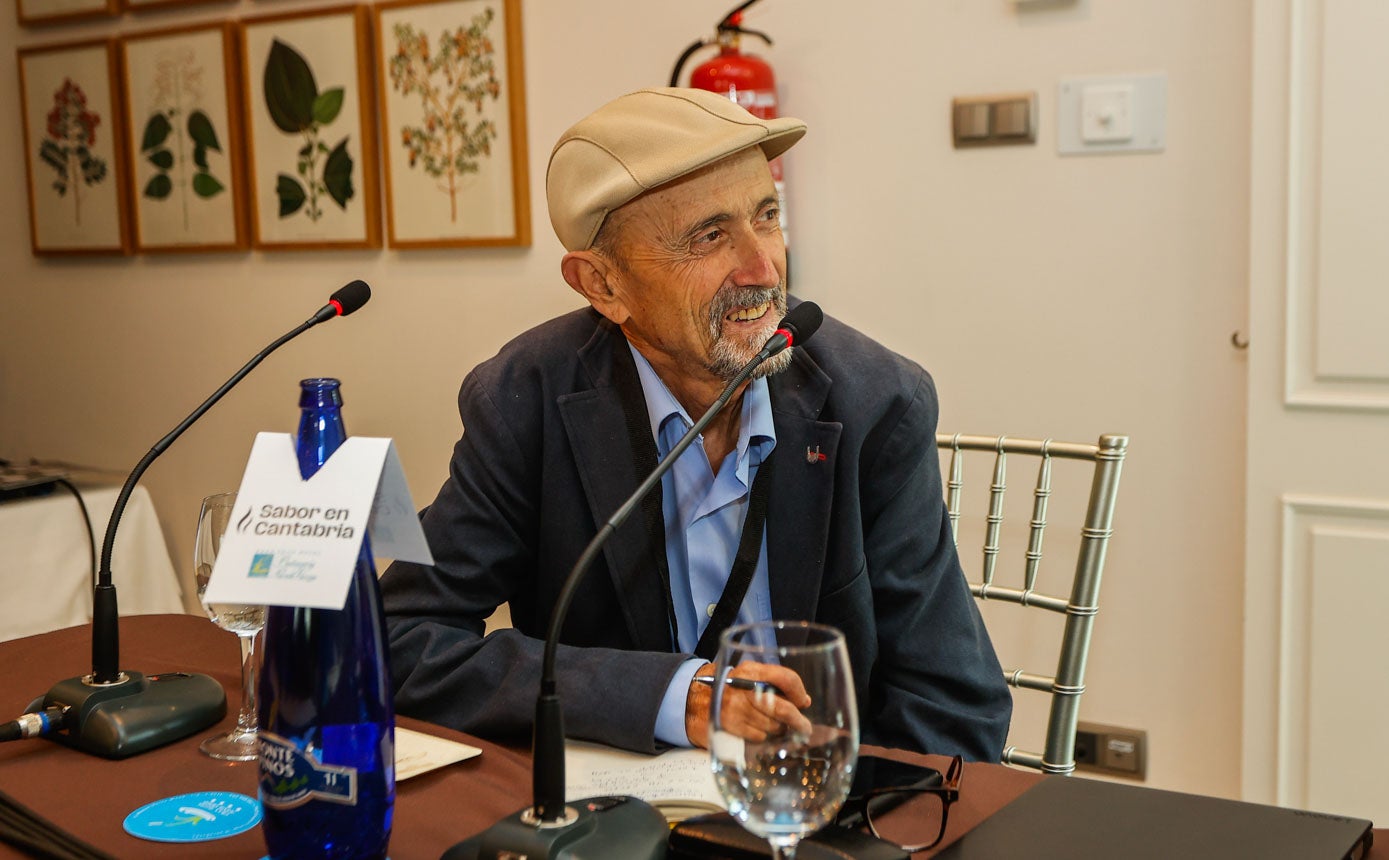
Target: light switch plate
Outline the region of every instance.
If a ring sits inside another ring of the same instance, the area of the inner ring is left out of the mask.
[[[1037,128],[1037,95],[1035,91],[963,97],[952,99],[952,131],[954,146],[958,148],[972,148],[1035,143]]]
[[[1133,137],[1133,115],[1134,89],[1131,84],[1091,84],[1083,87],[1081,93],[1081,138],[1086,143],[1125,141]]]
[[[1156,152],[1165,150],[1167,73],[1148,74],[1062,79],[1059,86],[1057,125],[1058,151],[1062,154],[1094,154],[1124,152]]]

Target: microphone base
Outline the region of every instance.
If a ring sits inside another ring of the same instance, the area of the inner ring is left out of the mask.
[[[69,706],[63,727],[47,736],[55,742],[92,754],[113,759],[124,758],[167,744],[214,725],[226,715],[226,698],[222,686],[208,675],[173,672],[147,676],[129,670],[122,681],[107,685],[96,685],[81,677],[60,681],[42,698],[31,703],[26,712],[33,713],[54,706]]]
[[[638,798],[626,796],[588,798],[571,803],[569,807],[578,813],[573,823],[543,828],[527,822],[531,817],[529,808],[504,819],[481,833],[455,845],[442,855],[441,860],[503,860],[507,858],[524,857],[528,860],[578,860],[582,858],[622,858],[626,860],[665,860],[670,830],[665,817],[653,807]]]

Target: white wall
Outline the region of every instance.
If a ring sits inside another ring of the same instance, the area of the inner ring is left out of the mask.
[[[942,429],[1087,440],[1107,431],[1132,435],[1082,718],[1149,730],[1152,785],[1234,796],[1239,780],[1244,365],[1227,340],[1245,314],[1250,3],[1246,0],[1064,0],[1019,7],[1003,0],[764,0],[747,21],[778,39],[769,55],[782,81],[783,112],[808,120],[812,131],[787,160],[797,290],[933,370],[943,398]],[[197,499],[236,484],[254,431],[292,429],[297,379],[318,373],[342,377],[352,433],[395,436],[418,503],[433,497],[459,429],[452,401],[465,371],[526,326],[577,305],[556,272],[560,248],[545,219],[542,173],[551,143],[567,125],[612,95],[665,81],[676,54],[733,4],[525,0],[524,17],[535,246],[518,250],[246,254],[75,260],[31,258],[20,180],[24,167],[18,123],[0,134],[0,166],[11,178],[11,204],[0,211],[0,456],[58,458],[125,470],[254,350],[307,316],[333,288],[357,276],[373,284],[376,298],[365,312],[317,331],[274,356],[163,458],[147,476],[179,567],[189,554]],[[1055,152],[1056,87],[1061,76],[1149,71],[1169,73],[1167,152],[1153,155],[1061,159]],[[1042,128],[1036,146],[955,152],[948,141],[951,96],[1033,89],[1039,92]],[[272,4],[242,0],[94,24],[26,31],[0,19],[0,56],[20,46],[330,3]],[[17,91],[0,86],[0,116],[18,117]]]

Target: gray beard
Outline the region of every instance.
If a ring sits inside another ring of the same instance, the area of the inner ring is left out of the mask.
[[[785,294],[778,288],[726,288],[716,295],[710,311],[710,329],[714,341],[706,367],[710,372],[726,382],[732,381],[747,363],[755,357],[775,331],[775,323],[785,316],[787,307]],[[765,330],[765,334],[754,335],[748,340],[739,340],[724,336],[722,327],[724,318],[737,307],[757,303],[770,300],[772,306],[767,313],[774,314],[774,323]],[[790,366],[793,351],[789,348],[766,360],[754,370],[751,378],[759,378],[780,372]]]
[[[756,379],[777,374],[787,369],[792,364],[794,347],[787,348],[766,360],[755,369],[750,378]]]

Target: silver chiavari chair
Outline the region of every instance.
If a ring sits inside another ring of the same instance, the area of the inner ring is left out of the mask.
[[[965,451],[994,453],[987,517],[985,523],[981,582],[970,582],[971,591],[979,601],[1002,601],[1065,615],[1055,675],[1032,673],[1019,668],[1005,668],[1004,677],[1011,686],[1051,694],[1044,753],[1027,752],[1010,745],[1003,753],[1003,762],[1053,773],[1070,774],[1075,770],[1074,749],[1080,699],[1085,689],[1084,676],[1106,553],[1121,470],[1127,448],[1128,436],[1104,435],[1094,444],[938,433],[937,448],[950,451],[946,502],[958,545]],[[1052,461],[1059,458],[1093,463],[1093,478],[1069,598],[1038,592],[1037,587],[1049,498],[1052,492]],[[1039,461],[1021,589],[996,583],[995,576],[999,552],[1009,454],[1035,458]]]

